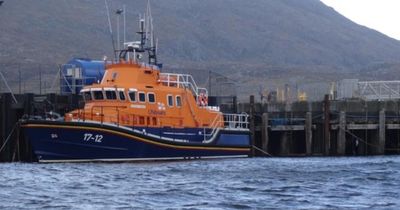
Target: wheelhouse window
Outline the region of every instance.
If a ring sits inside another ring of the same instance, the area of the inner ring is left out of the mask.
[[[96,100],[103,100],[104,98],[103,91],[99,90],[94,90],[96,91],[92,91],[93,95],[93,98]]]
[[[117,72],[113,72],[112,75],[112,81],[116,81],[115,80],[117,77],[118,73]]]
[[[144,92],[143,92],[139,92],[139,102],[144,102],[146,101],[145,97],[146,99],[145,94]]]
[[[148,93],[148,102],[151,103],[155,103],[155,94],[153,93]]]
[[[105,89],[105,93],[106,99],[111,100],[116,100],[117,98],[117,96],[114,88],[109,88],[111,89]]]
[[[89,101],[92,100],[91,94],[89,90],[82,90],[82,95],[85,101]]]
[[[182,105],[181,96],[176,96],[176,105],[177,107],[181,107]]]
[[[167,95],[167,103],[169,107],[172,107],[173,105],[173,96],[171,95]]]
[[[137,93],[137,90],[135,89],[129,89],[128,96],[129,94],[129,98],[132,102],[136,102],[137,101],[136,97]]]
[[[124,89],[118,89],[118,95],[120,100],[126,100]]]

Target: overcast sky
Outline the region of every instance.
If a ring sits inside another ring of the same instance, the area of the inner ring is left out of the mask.
[[[331,7],[346,17],[359,24],[363,25],[381,32],[393,38],[400,40],[400,0],[321,0],[322,2]]]

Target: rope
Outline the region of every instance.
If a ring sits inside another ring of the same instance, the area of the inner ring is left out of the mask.
[[[351,135],[351,136],[364,143],[367,145],[375,147],[379,147],[380,146],[369,143],[365,141],[361,138],[357,136],[349,131],[343,128],[339,128],[345,131],[347,133]]]
[[[345,131],[345,132],[349,134],[353,137],[367,145],[374,147],[379,148],[379,145],[372,144],[365,141],[361,138],[352,133],[344,128],[339,128],[341,129]],[[392,151],[399,150],[400,148],[385,148],[385,150],[390,151]]]
[[[18,124],[19,126],[20,122],[19,120],[14,126],[6,139],[6,141],[5,141],[0,149],[0,153],[1,153],[7,144],[8,142],[11,138],[10,138],[14,132],[14,131]]]
[[[252,147],[258,151],[259,151],[264,154],[270,157],[272,157],[272,155],[265,151],[253,145]]]
[[[15,96],[10,87],[8,84],[8,83],[4,76],[2,72],[0,70],[0,76],[4,82],[5,85],[9,91],[10,94],[11,92],[11,95],[16,105],[17,103],[18,105],[18,102],[16,98],[15,97]]]

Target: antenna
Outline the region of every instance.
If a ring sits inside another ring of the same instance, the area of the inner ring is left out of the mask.
[[[109,30],[112,42],[113,49],[114,59],[117,60],[116,50],[114,40],[112,29],[111,21],[110,16],[108,4],[107,0],[105,0],[105,4],[107,15],[109,27]]]
[[[148,0],[147,3],[147,8],[146,15],[148,26],[146,28],[146,35],[147,33],[150,37],[150,47],[154,47],[154,43],[153,22],[151,11],[150,0]],[[150,33],[149,31],[150,29]]]
[[[157,54],[158,48],[158,38],[156,39],[155,50],[155,54]]]
[[[126,40],[126,8],[124,4],[123,7],[123,12],[124,10],[123,17],[123,23],[124,27],[123,36],[124,41],[123,41],[125,44]]]
[[[157,48],[154,43],[154,34],[153,21],[151,11],[150,0],[148,0],[147,3],[146,20],[147,18],[146,33],[147,37],[149,40],[150,41],[150,45],[148,49],[148,60],[149,64],[157,65]]]
[[[117,16],[117,49],[118,51],[121,50],[120,45],[120,17],[123,12],[124,14],[124,10],[122,9],[117,9],[115,12],[115,13]]]
[[[142,58],[142,53],[147,51],[148,55],[148,63],[152,65],[157,65],[160,69],[162,65],[157,63],[157,50],[158,40],[155,39],[153,28],[153,21],[151,13],[150,1],[148,0],[147,3],[147,8],[144,14],[139,14],[139,29],[136,33],[140,35],[140,41],[125,42],[125,28],[124,31],[124,49],[120,50],[119,54],[119,58],[124,60],[128,57],[129,60],[129,53],[133,51],[133,57],[135,61]],[[127,12],[123,12],[124,15]]]
[[[146,19],[146,14],[143,19],[142,17],[139,13],[139,32],[138,30],[137,34],[140,34],[140,44],[139,49],[136,50],[136,52],[143,52],[147,49],[145,49],[146,39],[146,31],[145,33],[146,27],[146,22],[145,17]]]

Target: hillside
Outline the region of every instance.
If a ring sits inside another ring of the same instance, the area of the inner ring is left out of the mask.
[[[310,84],[352,77],[363,79],[389,78],[398,79],[395,68],[384,69],[384,74],[375,73],[373,77],[362,71],[375,72],[377,66],[396,66],[400,56],[400,42],[378,32],[356,24],[347,19],[317,0],[254,0],[250,1],[232,0],[151,0],[156,35],[159,39],[160,59],[164,64],[166,70],[181,71],[191,71],[205,82],[205,72],[214,71],[228,76],[240,84],[240,94],[248,93],[257,94],[258,86],[271,88],[288,83],[307,89]],[[57,66],[73,57],[82,57],[101,58],[105,55],[111,56],[112,49],[109,35],[104,0],[20,0],[16,1],[6,0],[0,8],[0,26],[2,30],[0,38],[0,70],[7,73],[8,78],[15,87],[16,76],[15,71],[18,65],[26,79],[37,80],[38,68],[43,71],[50,83]],[[110,7],[114,10],[125,4],[127,9],[127,29],[130,41],[137,26],[137,16],[144,11],[146,0],[115,0],[110,2]],[[113,14],[114,33],[116,29],[116,18]]]

